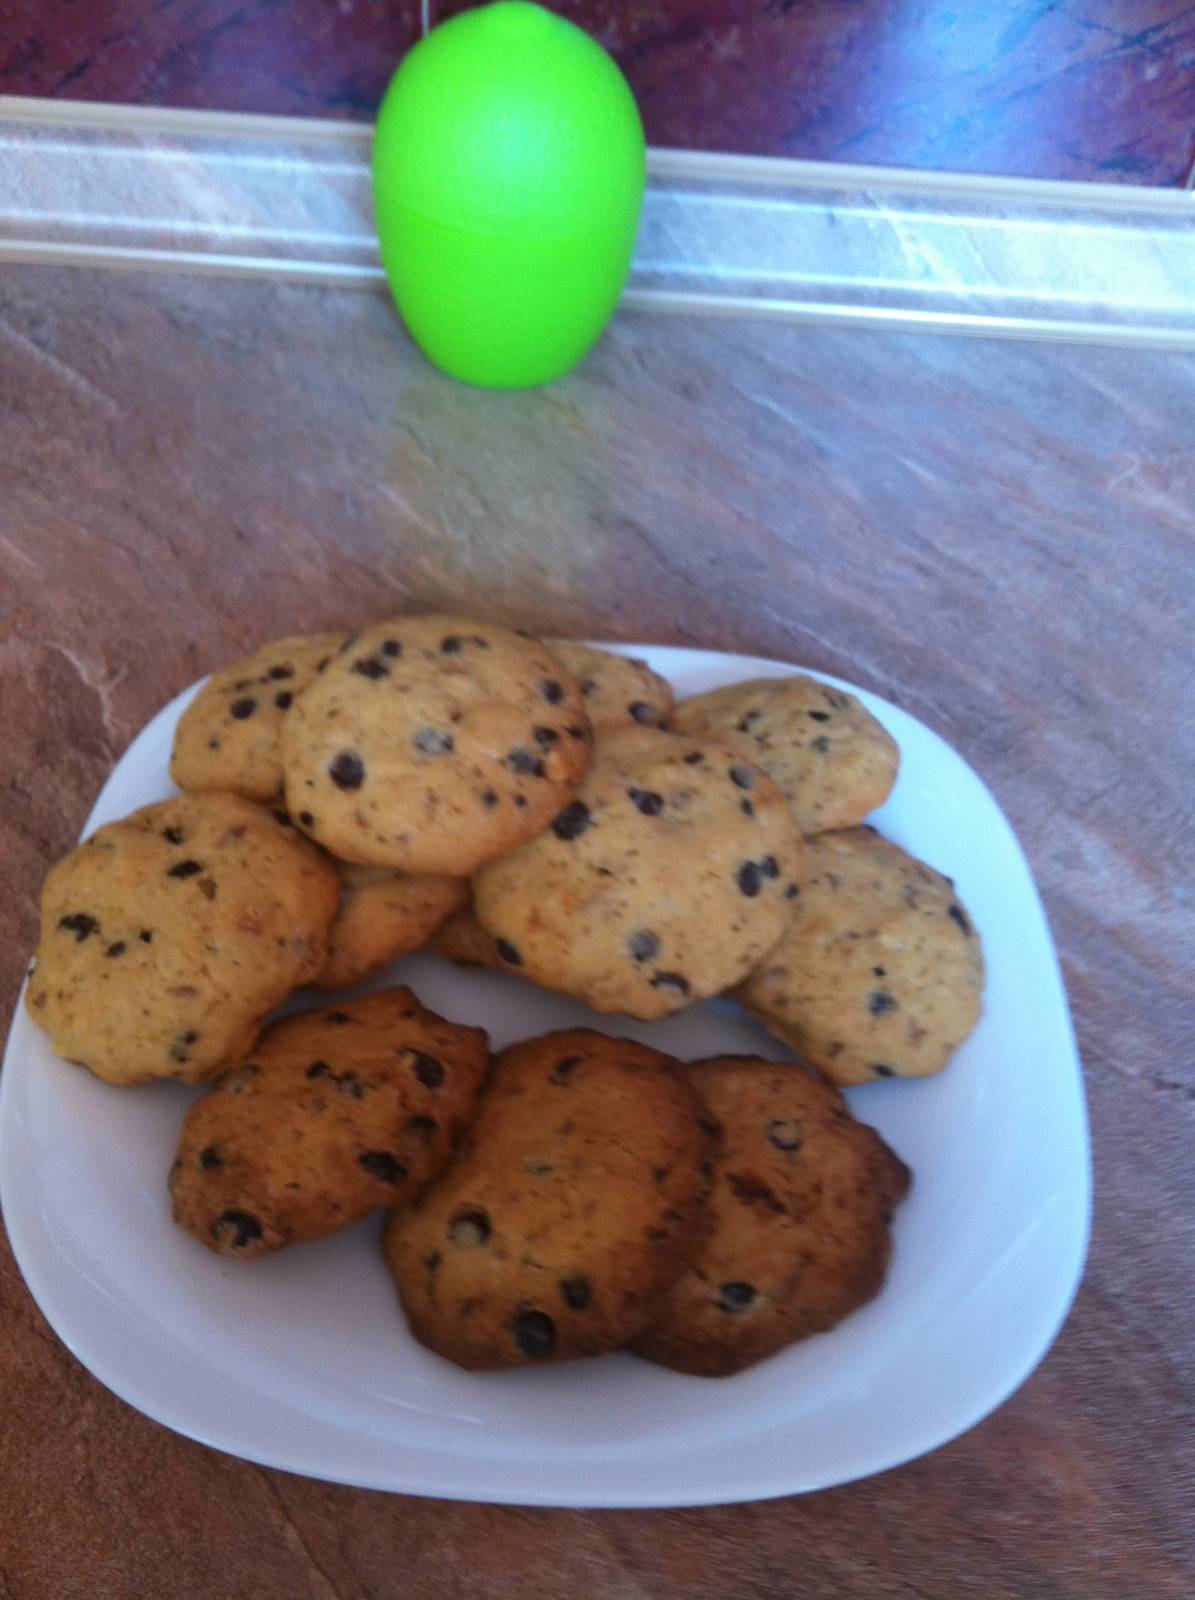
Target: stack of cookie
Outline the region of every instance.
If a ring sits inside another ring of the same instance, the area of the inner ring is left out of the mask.
[[[675,703],[669,685],[643,663],[452,616],[410,616],[357,633],[285,639],[213,676],[179,720],[170,772],[183,794],[100,830],[48,874],[41,937],[25,1002],[60,1054],[113,1083],[219,1078],[188,1115],[171,1180],[175,1218],[211,1248],[243,1259],[327,1233],[388,1206],[385,1253],[416,1336],[466,1367],[492,1367],[628,1347],[687,1372],[726,1373],[837,1321],[878,1290],[888,1255],[890,1216],[909,1174],[832,1086],[938,1071],[977,1021],[983,972],[979,941],[949,882],[861,824],[893,786],[896,745],[854,697],[802,676],[760,680]],[[463,963],[505,970],[609,1012],[652,1021],[729,992],[814,1068],[739,1060],[682,1066],[657,1052],[587,1031],[511,1047],[490,1067],[486,1035],[433,1016],[406,990],[391,990],[261,1028],[294,988],[349,986],[424,947]]]

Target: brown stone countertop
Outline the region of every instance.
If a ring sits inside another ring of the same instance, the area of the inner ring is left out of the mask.
[[[950,739],[990,785],[1025,844],[1058,941],[1085,1065],[1097,1181],[1092,1255],[1073,1313],[1039,1371],[992,1417],[934,1454],[880,1477],[820,1494],[731,1507],[653,1512],[561,1512],[438,1502],[344,1489],[253,1466],[176,1436],[133,1411],[91,1378],[47,1328],[5,1247],[0,1254],[0,1600],[440,1600],[779,1600],[857,1595],[873,1600],[1184,1600],[1195,1591],[1192,1130],[1192,844],[1195,526],[1195,357],[624,315],[580,371],[543,393],[495,397],[450,384],[414,356],[380,295],[28,266],[5,270],[0,305],[0,714],[5,750],[0,807],[0,1005],[10,1011],[34,936],[36,895],[47,864],[71,844],[109,767],[151,712],[200,673],[264,637],[417,607],[450,606],[535,630],[747,649],[841,673],[903,704]]]

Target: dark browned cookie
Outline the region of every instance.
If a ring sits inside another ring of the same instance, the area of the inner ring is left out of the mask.
[[[541,643],[502,628],[453,616],[427,615],[395,618],[351,638],[339,656],[296,701],[283,729],[282,756],[288,810],[299,826],[340,859],[410,872],[467,877],[482,863],[538,833],[571,799],[590,756],[591,731],[578,685]]]
[[[55,1051],[110,1082],[128,1084],[166,1077],[194,1082],[246,1057],[268,1012],[320,971],[337,902],[337,878],[332,862],[274,813],[235,795],[199,792],[151,805],[100,829],[49,871],[41,897],[41,936],[25,1001],[32,1018],[48,1032]]]
[[[714,1185],[709,1202],[711,1229],[691,1264],[671,1290],[660,1318],[631,1345],[639,1355],[687,1373],[709,1376],[732,1375],[797,1340],[829,1329],[880,1292],[889,1258],[891,1212],[907,1191],[910,1172],[872,1129],[854,1120],[839,1090],[817,1079],[798,1064],[777,1064],[750,1058],[724,1057],[692,1065],[686,1074],[722,1127],[724,1139],[714,1161]]]
[[[458,1135],[471,1114],[489,1057],[484,1031],[455,1025],[421,1006],[409,989],[398,988],[283,1020],[265,1032],[248,1062],[228,1073],[187,1113],[170,1179],[174,1220],[215,1252],[247,1260],[299,1241],[321,1238],[401,1198],[414,1195],[449,1159]]]
[[[563,1032],[512,1046],[498,1057],[472,1125],[452,1166],[414,1203],[390,1213],[382,1246],[413,1333],[422,1343],[463,1367],[480,1370],[554,1361],[617,1349],[656,1318],[662,1299],[695,1251],[704,1231],[710,1143],[716,1133],[696,1095],[670,1058],[637,1043],[582,1029]]]

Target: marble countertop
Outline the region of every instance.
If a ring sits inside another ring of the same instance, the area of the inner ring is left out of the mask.
[[[457,387],[421,363],[380,294],[310,285],[9,263],[0,298],[0,719],[7,743],[0,818],[0,1005],[12,1006],[34,937],[38,888],[48,863],[70,846],[111,763],[154,710],[203,671],[265,637],[418,607],[452,607],[532,629],[769,653],[847,676],[904,705],[954,743],[992,788],[1025,845],[1058,942],[1086,1071],[1097,1183],[1092,1256],[1072,1314],[1042,1366],[994,1416],[933,1455],[875,1479],[813,1496],[722,1508],[656,1512],[563,1512],[422,1501],[336,1487],[256,1467],[170,1434],[115,1399],[75,1361],[43,1322],[6,1247],[0,1250],[1,1593],[21,1600],[440,1596],[615,1600],[774,1600],[790,1597],[1180,1600],[1195,1587],[1193,1350],[1191,785],[1195,770],[1191,712],[1195,357],[1174,352],[1006,342],[623,312],[579,371],[544,392],[498,396]]]

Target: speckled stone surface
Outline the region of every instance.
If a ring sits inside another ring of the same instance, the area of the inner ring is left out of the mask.
[[[653,144],[1027,176],[1181,184],[1195,155],[1195,11],[1182,0],[1086,0],[1069,6],[1042,0],[735,0],[551,0],[551,7],[585,27],[617,56],[636,91]],[[394,65],[420,32],[417,0],[5,0],[0,31],[0,92],[302,115],[371,117]],[[473,0],[429,0],[432,21],[467,9]]]
[[[1195,357],[623,315],[581,370],[546,392],[497,397],[452,385],[416,358],[380,295],[25,266],[0,277],[0,721],[6,745],[0,804],[0,1009],[10,1012],[34,935],[36,893],[46,865],[72,842],[111,763],[153,711],[199,673],[270,634],[327,628],[408,606],[447,607],[538,630],[760,651],[842,674],[901,702],[956,745],[994,790],[1026,847],[1057,937],[1085,1064],[1095,1153],[1096,1207],[1091,1262],[1072,1315],[1042,1367],[998,1413],[932,1456],[863,1484],[771,1503],[673,1512],[577,1513],[433,1503],[330,1486],[232,1460],[147,1422],[92,1379],[48,1330],[5,1247],[0,1254],[0,1596],[5,1600],[367,1600],[779,1600],[866,1595],[869,1600],[1184,1600],[1195,1590],[1191,1260],[1195,1251],[1190,896],[1195,465],[1184,420],[1195,413]]]

